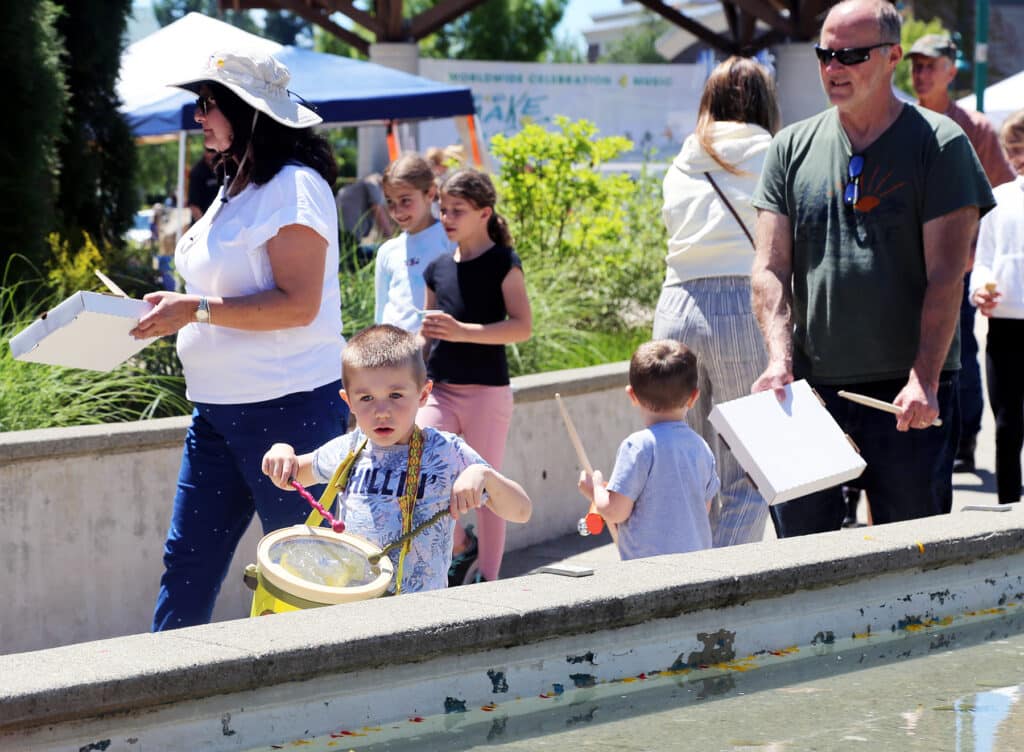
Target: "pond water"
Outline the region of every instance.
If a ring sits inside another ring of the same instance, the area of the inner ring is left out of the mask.
[[[1024,618],[1019,614],[941,629],[927,630],[898,639],[866,640],[862,646],[743,671],[653,677],[643,681],[572,690],[543,703],[543,711],[533,697],[503,707],[482,723],[450,716],[444,731],[377,743],[365,738],[307,739],[308,749],[411,750],[618,750],[901,750],[910,749],[976,752],[1024,750]]]

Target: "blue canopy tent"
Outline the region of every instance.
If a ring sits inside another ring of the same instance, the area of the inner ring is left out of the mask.
[[[202,66],[208,55],[218,50],[241,49],[270,53],[289,68],[292,77],[288,89],[297,93],[322,116],[326,125],[402,121],[449,117],[472,118],[475,110],[470,88],[448,85],[372,63],[279,44],[199,13],[190,13],[128,47],[122,55],[118,86],[123,112],[135,136],[141,140],[175,138],[179,140],[178,203],[184,205],[185,139],[187,132],[200,129],[193,119],[195,95],[166,86],[167,81],[183,80]]]
[[[273,55],[288,67],[293,77],[288,89],[297,92],[330,124],[450,117],[472,115],[474,111],[471,90],[466,87],[450,86],[375,64],[289,46],[281,48]],[[195,94],[168,89],[169,96],[124,110],[135,136],[146,137],[199,129],[193,118]]]

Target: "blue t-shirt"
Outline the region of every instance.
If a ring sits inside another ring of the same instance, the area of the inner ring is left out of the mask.
[[[620,446],[607,488],[635,501],[631,516],[618,526],[620,556],[624,560],[674,553],[682,553],[711,548],[712,540],[707,503],[718,491],[720,485],[713,453],[703,439],[683,421],[668,421],[652,425],[627,437]]]
[[[418,312],[424,308],[426,288],[423,274],[428,265],[439,257],[453,254],[456,244],[448,239],[441,223],[435,222],[427,228],[416,234],[403,233],[383,244],[377,252],[375,271],[375,324],[390,324],[417,334],[422,324],[422,315]]]
[[[361,536],[382,547],[398,538],[402,532],[400,499],[404,493],[409,447],[405,445],[379,447],[368,441],[352,468],[346,491],[340,495],[341,516],[348,532]],[[465,468],[474,464],[488,464],[458,436],[430,428],[422,428],[424,441],[417,501],[413,510],[413,526],[418,525],[449,505],[454,481]],[[451,517],[445,517],[412,539],[411,547],[404,564],[402,593],[447,588],[447,573],[451,563],[454,523]],[[327,483],[342,460],[363,441],[364,435],[359,429],[331,440],[314,452],[312,471],[318,483]],[[397,575],[400,550],[389,553]],[[394,591],[394,582],[388,589]]]

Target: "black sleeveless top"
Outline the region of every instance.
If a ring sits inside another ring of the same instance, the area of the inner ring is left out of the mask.
[[[451,254],[436,259],[425,269],[424,278],[427,286],[434,294],[437,308],[466,323],[489,324],[506,320],[507,314],[501,287],[506,276],[513,267],[523,268],[521,261],[512,248],[496,245],[469,261],[456,262]],[[435,340],[427,361],[428,377],[439,383],[503,386],[509,384],[509,374],[504,345],[491,345]]]

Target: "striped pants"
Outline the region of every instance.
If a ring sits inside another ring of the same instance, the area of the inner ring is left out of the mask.
[[[751,308],[750,278],[745,276],[696,278],[662,290],[655,314],[653,335],[655,339],[674,339],[688,346],[698,356],[700,397],[686,417],[689,425],[704,438],[714,453],[721,484],[720,493],[712,504],[711,519],[714,547],[722,547],[762,540],[769,508],[707,419],[713,405],[750,394],[751,385],[767,366],[767,358],[762,338]]]

